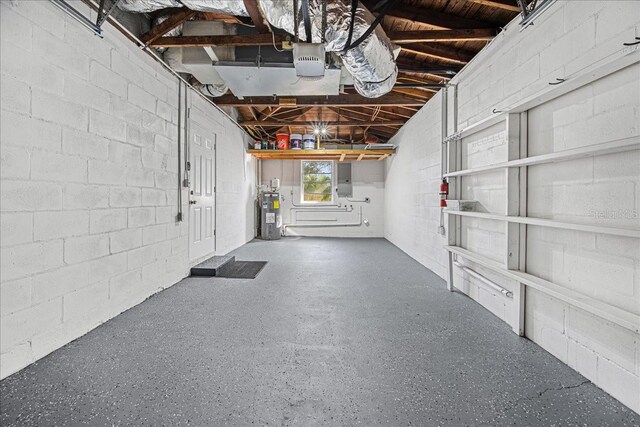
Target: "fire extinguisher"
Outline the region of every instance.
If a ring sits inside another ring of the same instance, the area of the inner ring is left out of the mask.
[[[449,185],[445,178],[443,178],[440,187],[439,196],[440,194],[440,207],[443,208],[447,207],[447,205],[446,201],[449,191]]]

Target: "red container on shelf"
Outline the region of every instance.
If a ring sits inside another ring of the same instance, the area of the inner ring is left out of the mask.
[[[279,133],[277,134],[276,135],[277,145],[277,149],[280,150],[285,150],[289,148],[289,134]]]

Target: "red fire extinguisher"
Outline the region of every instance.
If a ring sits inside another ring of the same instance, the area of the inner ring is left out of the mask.
[[[449,187],[448,183],[444,177],[440,186],[439,196],[440,194],[440,207],[444,209],[447,205],[446,201],[449,191]]]

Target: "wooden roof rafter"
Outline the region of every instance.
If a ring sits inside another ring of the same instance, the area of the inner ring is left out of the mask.
[[[399,44],[438,42],[471,41],[491,41],[499,31],[492,28],[480,28],[482,29],[430,30],[404,31],[397,31],[386,33],[392,42]]]
[[[402,3],[401,5],[397,5],[390,11],[386,15],[393,18],[400,19],[419,24],[444,29],[471,29],[496,28],[500,26],[493,22],[482,21],[439,11],[431,9],[417,7]]]
[[[267,106],[282,106],[282,99],[295,99],[295,106],[327,106],[331,105],[340,106],[353,106],[358,107],[362,105],[378,105],[401,106],[417,106],[421,107],[424,103],[410,97],[393,94],[386,94],[378,98],[367,98],[357,94],[343,94],[339,95],[317,96],[270,97],[272,96],[245,97],[244,99],[239,99],[232,95],[226,95],[216,98],[216,104],[223,106],[244,106],[248,105]]]
[[[150,44],[154,47],[189,47],[230,46],[269,46],[274,43],[281,43],[291,37],[281,33],[275,34],[261,33],[259,34],[196,36],[179,36],[155,38]],[[457,41],[487,41],[493,39],[497,33],[496,29],[488,28],[486,29],[433,30],[413,31],[402,31],[392,32],[388,35],[391,41],[400,44]]]
[[[214,99],[218,105],[238,108],[245,126],[268,136],[283,130],[300,133],[322,122],[337,139],[368,140],[368,136],[388,139],[430,99],[439,89],[438,85],[445,83],[465,66],[486,43],[494,38],[502,27],[518,13],[516,0],[399,0],[380,23],[392,42],[400,44],[401,52],[397,60],[399,70],[396,87],[380,98],[361,97],[351,86],[343,93],[332,96],[316,96],[246,97],[239,99],[230,94]],[[219,36],[161,37],[150,44],[154,47],[237,46],[269,46],[290,40],[292,36],[282,32],[270,33],[268,27],[255,34],[239,34]],[[379,0],[360,0],[370,8]],[[242,0],[246,3],[257,5],[258,0]],[[253,21],[260,19],[250,13]]]
[[[262,34],[267,34],[271,32],[269,26],[267,22],[262,15],[257,0],[243,0],[244,5],[252,20],[257,31]]]
[[[377,127],[382,126],[386,127],[393,126],[401,126],[407,121],[403,120],[383,121],[375,121],[375,116],[373,120],[365,121],[350,120],[344,121],[324,121],[302,120],[295,120],[284,123],[276,121],[270,121],[262,122],[258,120],[246,120],[239,123],[240,125],[245,126],[275,127],[292,126],[303,126],[307,127],[314,126],[314,123],[318,123],[325,127],[334,127],[338,126],[349,127],[353,126],[360,127]]]
[[[469,62],[475,56],[475,52],[466,51],[462,49],[458,49],[447,46],[422,43],[411,43],[413,44],[401,45],[402,50],[416,54],[420,56],[424,56],[445,62],[450,62],[463,65]]]
[[[489,6],[494,8],[503,9],[508,11],[520,13],[520,9],[515,0],[470,0],[471,2]]]
[[[141,41],[148,45],[161,38],[163,35],[177,27],[189,19],[196,15],[197,12],[189,9],[181,9],[168,16],[164,21],[150,29],[150,30],[141,37]]]

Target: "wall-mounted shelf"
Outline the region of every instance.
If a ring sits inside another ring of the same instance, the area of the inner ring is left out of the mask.
[[[335,149],[319,150],[258,150],[250,149],[246,152],[257,158],[263,159],[286,160],[336,160],[341,161],[382,160],[396,153],[394,149],[376,150],[372,149],[362,150],[354,150],[350,149],[340,150]]]
[[[468,211],[456,211],[445,209],[445,213],[451,215],[471,217],[483,219],[493,220],[544,227],[590,232],[636,238],[640,238],[640,229],[634,228],[608,227],[596,225],[581,224],[565,222],[549,219],[519,216],[510,216],[500,215],[482,212]]]
[[[484,173],[506,168],[528,166],[562,161],[566,161],[584,157],[603,155],[640,149],[640,137],[629,137],[613,141],[560,151],[542,155],[528,157],[469,169],[459,170],[447,173],[444,177],[453,177]]]
[[[529,110],[640,62],[640,52],[625,50],[620,54],[616,54],[604,64],[598,63],[591,68],[566,77],[562,85],[553,85],[541,92],[507,107],[498,106],[494,111],[495,115],[458,131],[455,125],[452,136],[443,131],[443,159],[447,172],[443,175],[450,179],[449,194],[450,199],[463,199],[462,177],[491,172],[503,173],[504,191],[504,208],[498,213],[442,210],[448,216],[448,245],[444,247],[448,252],[448,289],[454,290],[454,269],[459,267],[457,258],[469,261],[477,266],[490,270],[515,282],[507,289],[513,291],[513,303],[505,309],[511,310],[511,316],[504,316],[517,333],[524,336],[525,288],[531,288],[627,329],[636,334],[640,333],[640,315],[604,301],[597,295],[587,295],[577,283],[573,289],[565,283],[556,283],[527,272],[528,226],[533,226],[621,236],[640,239],[640,230],[637,226],[627,228],[584,224],[544,218],[528,217],[528,173],[531,166],[627,152],[640,149],[640,139],[638,135],[593,144],[593,138],[570,141],[579,146],[540,155],[529,155]],[[483,250],[472,251],[463,247],[463,218],[476,218],[503,223],[504,249],[494,252],[500,258],[494,259],[482,254]],[[464,144],[480,141],[486,142],[498,135],[504,139],[504,153],[500,152],[501,160],[489,165],[463,167],[465,156],[469,156],[469,150],[463,151]],[[454,118],[458,114],[454,103]],[[496,131],[486,132],[495,126]],[[471,188],[472,182],[464,188]]]
[[[599,300],[527,273],[519,271],[509,270],[505,268],[502,264],[460,247],[448,245],[444,247],[449,253],[458,255],[472,262],[501,274],[510,279],[517,281],[591,313],[603,318],[635,333],[640,333],[640,316]]]

